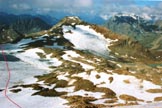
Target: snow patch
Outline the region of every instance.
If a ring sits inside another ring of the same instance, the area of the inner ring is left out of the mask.
[[[66,92],[70,93],[74,92],[74,88],[76,87],[67,87],[65,88],[56,88],[54,89],[58,92]]]
[[[71,57],[77,58],[80,57],[82,58],[82,56],[81,56],[75,52],[73,51],[65,51],[66,54],[65,54],[61,57],[65,60],[71,61],[77,63],[78,63],[86,70],[92,69],[96,68],[92,66],[78,61],[72,59]]]
[[[70,79],[66,76],[70,75],[67,73],[66,74],[62,74],[57,76],[58,80],[64,80],[68,81]]]
[[[50,70],[49,67],[50,66],[59,66],[63,63],[56,58],[51,58],[52,55],[51,54],[47,55],[45,53],[42,49],[36,48],[32,48],[34,49],[29,49],[24,52],[20,53],[16,53],[15,56],[19,58],[23,61],[33,65],[34,66],[35,66],[41,69]],[[40,58],[37,53],[41,53],[47,56],[45,57],[47,58]]]
[[[76,57],[74,58],[82,57],[74,51],[70,50],[69,51],[65,51],[66,54],[71,56],[72,57]]]
[[[8,62],[9,68],[10,66],[11,73],[11,77],[9,85],[9,87],[11,87],[15,85],[27,84],[31,84],[36,82],[37,80],[37,79],[33,77],[33,76],[45,74],[47,72],[44,70],[38,69],[35,67],[29,64],[25,63],[21,61],[16,61],[18,62]],[[0,61],[0,86],[1,90],[3,88],[5,88],[6,82],[8,78],[8,75],[5,63],[6,62]]]
[[[114,15],[120,17],[124,16],[131,17],[136,20],[137,20],[138,15],[137,17],[134,13],[124,13],[120,14]]]
[[[106,39],[102,34],[98,33],[89,26],[81,25],[77,25],[76,24],[75,29],[73,27],[69,26],[65,26],[61,27],[63,28],[64,37],[70,41],[72,43],[73,43],[76,49],[85,50],[87,50],[92,51],[97,53],[106,55],[108,54],[110,50],[107,46],[108,46],[114,41],[110,39]],[[73,33],[68,33],[67,31],[71,31]]]
[[[132,76],[124,75],[112,74],[107,74],[103,72],[99,72],[99,73],[95,71],[91,71],[90,75],[85,72],[77,74],[75,74],[72,76],[80,77],[84,79],[86,79],[92,82],[99,87],[104,87],[108,88],[112,90],[119,96],[123,94],[125,94],[133,96],[139,99],[142,99],[146,101],[153,101],[155,97],[162,95],[162,93],[150,93],[146,92],[146,90],[151,89],[158,89],[162,88],[158,85],[156,85],[151,82],[143,80],[137,79],[136,77]],[[125,83],[124,80],[127,80],[131,83]],[[96,78],[96,75],[99,75],[100,77],[101,78]],[[109,80],[110,76],[112,79],[112,81]]]
[[[32,88],[23,88],[22,91],[21,91],[17,93],[8,92],[8,96],[12,99],[23,108],[67,108],[68,106],[64,104],[68,102],[66,100],[59,97],[51,97],[53,98],[49,97],[35,96],[30,96],[35,92],[37,91],[30,89]],[[1,107],[4,108],[18,108],[15,105],[10,102],[4,97],[2,93],[0,94],[0,98],[4,98],[1,101]]]
[[[124,94],[130,95],[136,97],[136,98],[145,100],[149,101],[153,101],[155,97],[157,97],[161,94],[162,96],[162,93],[159,93],[155,94],[146,92],[147,89],[160,88],[160,86],[154,84],[148,81],[145,81],[145,79],[142,83],[141,80],[138,79],[132,76],[122,75],[115,74],[113,75],[109,75],[109,77],[113,77],[113,81],[111,83],[104,81],[106,83],[104,84],[99,85],[99,87],[108,87],[114,91],[118,96]],[[130,82],[130,84],[127,84],[123,82],[125,80],[129,80]]]

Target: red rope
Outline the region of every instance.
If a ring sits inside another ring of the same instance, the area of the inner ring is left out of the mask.
[[[5,62],[8,74],[8,77],[5,88],[4,95],[8,100],[19,108],[23,108],[19,105],[8,96],[7,93],[8,88],[11,76],[11,72],[8,64],[6,56],[3,50],[2,46],[0,46],[0,47],[2,54],[3,57]]]

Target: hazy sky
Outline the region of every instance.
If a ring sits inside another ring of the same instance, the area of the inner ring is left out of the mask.
[[[107,14],[117,12],[132,12],[140,14],[145,13],[162,15],[162,1],[160,0],[0,0],[0,10],[4,12],[15,13],[15,14],[24,13],[32,13],[41,14],[45,13],[46,14],[56,12],[68,12],[72,14],[79,13],[99,14]]]

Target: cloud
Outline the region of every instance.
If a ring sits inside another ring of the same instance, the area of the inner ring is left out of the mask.
[[[72,8],[85,7],[89,7],[93,4],[93,0],[27,0],[29,1],[33,4],[34,4],[35,7],[44,8],[46,8],[57,9],[55,8],[59,9]]]
[[[104,3],[101,8],[100,15],[102,15],[102,17],[107,15],[111,15],[112,14],[121,12],[124,13],[134,13],[140,15],[144,14],[155,15],[160,15],[158,16],[162,15],[162,1],[151,1],[145,0],[145,2],[141,2],[140,0],[104,0]],[[105,16],[104,18],[106,18]]]
[[[79,13],[85,11],[90,12],[91,7],[93,6],[94,0],[33,0],[32,4],[31,5],[36,9],[34,9],[36,13],[40,13],[38,14],[45,13],[50,13],[55,11],[66,12],[72,14]],[[27,0],[29,1],[31,0]]]
[[[0,10],[12,13],[25,13],[23,12],[32,13],[43,13],[50,14],[56,12],[56,11],[60,13],[65,12],[69,13],[74,15],[79,13],[86,14],[93,14],[98,15],[102,14],[103,16],[101,17],[106,18],[104,15],[115,14],[113,13],[124,12],[131,12],[139,14],[141,13],[155,14],[162,15],[162,0],[161,2],[156,0],[157,1],[141,0],[143,1],[139,0],[0,0]]]
[[[116,4],[125,5],[134,3],[134,0],[103,0],[104,4]]]
[[[162,9],[162,2],[158,4],[158,8],[161,9]]]
[[[92,0],[74,0],[74,5],[82,7],[88,7],[92,6],[93,2]]]
[[[31,8],[28,4],[22,3],[18,4],[13,4],[10,6],[14,9],[19,10],[30,10]]]
[[[69,2],[66,2],[70,0],[66,0],[63,4],[63,1],[59,0],[28,0],[32,3],[34,3],[32,4],[36,6],[34,7],[45,8],[52,8],[57,7],[58,9],[59,6],[64,7],[64,3],[65,4]]]

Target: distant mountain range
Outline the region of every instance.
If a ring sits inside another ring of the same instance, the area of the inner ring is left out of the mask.
[[[138,41],[143,45],[146,47],[150,48],[153,47],[152,43],[155,39],[156,40],[161,37],[162,32],[162,28],[161,24],[162,20],[154,20],[157,19],[153,17],[151,18],[140,16],[133,14],[124,14],[120,13],[120,14],[115,15],[110,18],[110,19],[103,25],[114,32],[122,35],[126,35]]]
[[[48,29],[52,26],[49,24],[39,17],[35,16],[27,15],[16,15],[4,13],[1,12],[0,15],[0,43],[11,42],[15,41],[25,36],[26,34],[36,32],[43,30]]]

